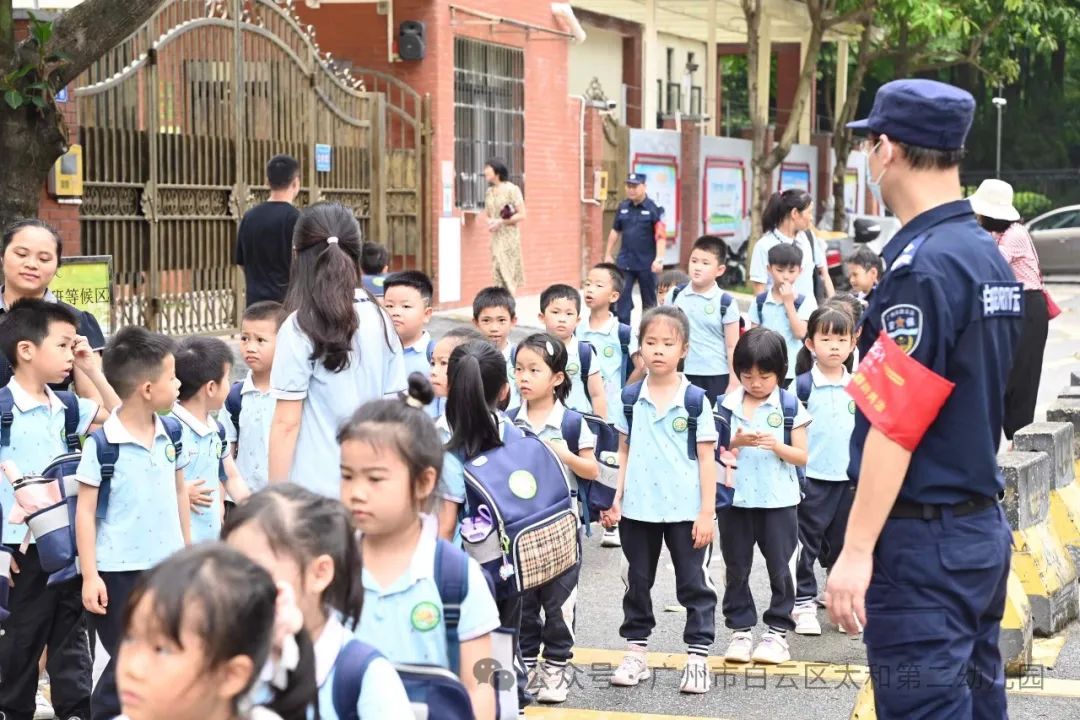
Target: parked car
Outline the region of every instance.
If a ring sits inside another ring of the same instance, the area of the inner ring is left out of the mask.
[[[1043,274],[1080,273],[1080,205],[1072,205],[1050,211],[1030,220],[1026,225],[1032,237],[1040,262]]]

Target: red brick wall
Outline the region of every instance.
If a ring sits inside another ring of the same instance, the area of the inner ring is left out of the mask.
[[[523,293],[536,293],[553,282],[579,283],[582,263],[582,208],[579,195],[578,105],[568,98],[568,39],[506,26],[452,24],[449,4],[419,0],[394,0],[395,26],[407,18],[425,22],[427,53],[423,61],[387,63],[385,17],[377,14],[375,5],[325,5],[317,10],[298,5],[300,17],[316,27],[319,45],[338,58],[351,60],[355,65],[391,73],[417,91],[431,95],[433,136],[430,181],[433,224],[441,207],[441,162],[454,160],[453,43],[455,35],[525,49],[525,162],[527,219],[521,224],[526,283]],[[462,229],[461,300],[453,305],[468,305],[476,291],[491,283],[490,241],[483,216],[466,211]],[[549,4],[525,0],[503,0],[496,9],[500,16],[553,29],[562,29],[552,16]],[[434,225],[430,230],[437,276],[438,241]],[[476,0],[471,6],[491,13],[490,4]],[[457,22],[479,20],[459,12]]]

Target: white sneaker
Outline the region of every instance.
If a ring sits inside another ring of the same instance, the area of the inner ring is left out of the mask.
[[[569,686],[565,676],[565,668],[544,663],[537,667],[536,680],[539,684],[536,698],[539,703],[554,704],[565,702],[567,698]]]
[[[762,664],[780,664],[790,660],[790,653],[787,640],[774,633],[766,632],[762,637],[752,655],[752,662]]]
[[[618,526],[605,530],[602,537],[601,546],[609,548],[621,547],[621,541]]]
[[[793,612],[792,617],[796,624],[795,633],[800,635],[815,636],[821,635],[822,629],[817,617],[817,608],[816,603],[811,602],[804,605],[796,606]]]
[[[738,663],[748,663],[751,659],[751,653],[753,645],[753,637],[751,632],[747,631],[740,631],[733,634],[726,651],[724,657],[726,661]]]
[[[648,667],[646,653],[639,651],[628,651],[610,679],[610,684],[614,686],[626,687],[635,686],[640,682],[651,678],[651,671]]]
[[[50,685],[44,681],[40,681],[38,685],[36,697],[36,706],[33,718],[36,720],[52,720],[56,717],[55,712],[46,694],[50,692]]]
[[[711,677],[707,664],[707,658],[691,654],[683,671],[679,689],[681,693],[692,694],[705,694],[711,689]]]

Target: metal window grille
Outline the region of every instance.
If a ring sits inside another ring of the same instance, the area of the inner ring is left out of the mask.
[[[680,83],[670,82],[667,85],[667,113],[672,114],[682,111],[682,89]]]
[[[690,107],[689,114],[695,116],[702,116],[707,114],[703,112],[702,91],[702,86],[692,86],[690,94]]]
[[[524,54],[522,50],[455,37],[454,56],[455,78],[455,141],[456,193],[457,205],[462,208],[475,209],[483,208],[486,190],[484,166],[489,158],[498,158],[506,164],[511,181],[524,191],[524,108]]]

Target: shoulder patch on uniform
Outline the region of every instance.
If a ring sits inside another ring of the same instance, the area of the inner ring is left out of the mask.
[[[910,304],[900,304],[889,307],[882,312],[882,325],[888,335],[905,353],[910,355],[919,345],[924,326],[922,309]]]
[[[1021,317],[1023,313],[1023,287],[1021,283],[1011,282],[982,283],[980,297],[983,318],[1006,317]]]
[[[925,241],[926,237],[924,235],[916,238],[906,245],[900,254],[888,269],[893,270],[909,265],[913,262],[915,256],[919,249]]]

